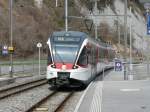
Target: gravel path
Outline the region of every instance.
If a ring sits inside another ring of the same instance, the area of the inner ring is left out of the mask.
[[[23,112],[32,105],[37,102],[41,99],[46,96],[51,92],[53,92],[48,89],[49,87],[49,86],[47,83],[46,85],[39,87],[35,88],[24,93],[20,93],[19,95],[0,100],[0,112]],[[81,96],[84,91],[77,91],[73,97],[68,101],[70,102],[67,102],[63,111],[66,112],[73,112]],[[13,82],[11,85],[7,85],[3,87],[0,87],[0,89],[2,89],[17,85],[22,83],[29,82],[33,80],[34,80],[45,77],[45,75],[40,76],[29,77],[21,78],[17,78],[14,84]],[[57,101],[56,99],[54,102],[54,103],[58,101],[59,100],[59,96]]]
[[[14,83],[11,83],[7,85],[0,87],[0,90],[3,89],[9,88],[15,86],[20,85],[20,84],[29,82],[43,78],[47,78],[46,77],[45,75],[42,75],[40,76],[27,77],[17,78],[16,78]]]
[[[79,101],[81,96],[82,96],[82,95],[84,91],[79,91],[81,92],[76,92],[74,96],[66,103],[63,110],[61,111],[64,112],[74,112],[75,109],[77,104],[78,104]]]
[[[0,112],[23,112],[32,105],[32,104],[37,102],[42,98],[50,93],[51,92],[48,88],[49,86],[48,84],[46,85],[40,87],[40,88],[38,87],[28,91],[24,93],[20,93],[19,95],[7,98],[7,99],[0,100]]]

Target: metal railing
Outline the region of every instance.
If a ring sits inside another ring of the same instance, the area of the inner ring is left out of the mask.
[[[103,81],[106,74],[104,73],[108,71],[106,70],[112,69],[115,67],[112,65],[107,65],[109,66],[105,66],[102,70],[102,79]]]
[[[114,76],[107,79],[110,80],[149,80],[150,78],[150,63],[146,62],[147,63],[137,63],[135,64],[123,63],[122,70],[120,71],[116,71],[114,66],[114,69],[113,71],[115,71],[111,74]],[[106,75],[108,74],[104,72],[106,72],[105,69],[107,68],[103,68],[102,73],[102,79],[104,79],[105,75]],[[124,66],[126,66],[126,69],[124,69]]]
[[[18,76],[27,75],[38,75],[39,66],[38,59],[24,59],[22,60],[14,60],[13,63],[13,74]],[[9,63],[10,65],[9,61],[1,61],[0,64],[0,76],[10,75],[9,74],[9,68],[10,67]],[[41,66],[40,71],[41,69],[41,73],[42,75],[45,71],[46,73],[47,60],[45,59],[41,59]]]
[[[127,72],[126,70],[128,76],[128,80],[141,80],[150,79],[150,68],[149,63],[140,63],[138,64],[126,64],[127,68]]]

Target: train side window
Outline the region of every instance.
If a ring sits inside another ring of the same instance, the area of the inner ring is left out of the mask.
[[[87,50],[89,50],[88,53],[88,58],[87,56],[88,59],[88,63],[91,64],[92,64],[92,52],[91,48],[89,49]]]
[[[104,57],[104,49],[100,48],[99,51],[100,62],[101,61],[102,61]]]
[[[93,49],[93,60],[94,64],[96,64],[97,58],[96,47]]]
[[[47,50],[48,54],[47,65],[53,64],[52,63],[52,59],[51,54],[49,49]]]
[[[90,49],[87,49],[87,54],[90,55],[91,53]]]
[[[104,52],[104,58],[108,58],[108,51],[107,48]]]
[[[87,49],[85,48],[84,47],[79,57],[77,64],[80,66],[85,66],[89,63],[88,62]]]

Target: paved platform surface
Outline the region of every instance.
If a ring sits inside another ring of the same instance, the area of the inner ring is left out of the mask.
[[[122,71],[116,71],[112,70],[104,73],[105,77],[103,80],[106,81],[123,81],[124,79],[124,72]]]
[[[113,81],[107,82],[100,82],[103,84],[102,91],[103,95],[102,96],[102,108],[101,112],[150,112],[150,81],[146,80],[148,81],[127,81],[111,82]]]
[[[13,83],[15,80],[15,78],[9,78],[5,77],[7,78],[0,78],[0,87]]]
[[[121,73],[112,71],[111,73],[110,71],[104,80],[105,81],[101,81],[98,79],[91,84],[90,85],[86,90],[84,94],[80,100],[76,108],[75,112],[150,112],[150,80],[123,81],[123,74]],[[111,75],[110,77],[108,76]],[[116,80],[118,81],[113,81]]]

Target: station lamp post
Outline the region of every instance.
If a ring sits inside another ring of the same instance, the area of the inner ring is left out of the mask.
[[[68,0],[65,0],[65,29],[67,33],[68,30]]]
[[[127,67],[126,69],[127,55],[127,4],[128,6],[127,0],[125,0],[124,13],[124,45],[125,43],[124,52],[125,53],[124,56],[125,65],[124,68],[124,80],[127,80],[127,75],[126,71]]]
[[[129,66],[130,70],[130,75],[128,76],[129,80],[133,80],[133,76],[132,73],[133,67],[132,62],[133,64],[132,57],[132,25],[133,27],[132,23],[132,19],[131,12],[132,8],[130,6],[130,68]]]
[[[56,4],[55,2],[57,8],[58,6],[58,0],[56,0]]]
[[[13,4],[13,0],[9,0],[9,26],[10,24],[9,29],[10,43],[10,47],[8,49],[10,53],[10,68],[9,69],[10,77],[13,77],[13,49],[14,51],[13,46],[13,41],[12,43],[13,39],[13,28],[12,21],[13,23],[12,12]]]

